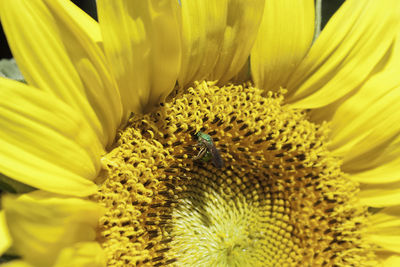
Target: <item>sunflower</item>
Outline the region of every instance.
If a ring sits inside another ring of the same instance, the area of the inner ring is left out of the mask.
[[[13,259],[8,266],[368,266],[400,264],[399,128],[400,70],[400,2],[396,0],[371,1],[349,0],[344,3],[313,44],[314,22],[314,1],[272,0],[177,1],[173,0],[98,0],[99,24],[67,0],[0,0],[0,17],[13,53],[27,84],[0,78],[0,148],[1,182],[28,186],[34,190],[17,194],[3,194],[0,215],[0,252]]]

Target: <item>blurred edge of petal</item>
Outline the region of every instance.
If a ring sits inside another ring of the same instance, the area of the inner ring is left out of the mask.
[[[397,142],[397,146],[393,154],[387,149],[382,149],[379,156],[374,157],[370,155],[368,158],[372,163],[371,167],[367,169],[363,169],[350,173],[352,179],[357,181],[361,183],[370,184],[382,184],[391,183],[395,182],[400,181],[400,159],[399,155],[400,151],[400,147]]]
[[[12,52],[24,77],[28,83],[42,90],[52,93],[81,113],[104,146],[110,143],[114,137],[116,126],[120,124],[121,108],[120,100],[115,83],[107,72],[104,54],[101,49],[96,43],[95,34],[87,34],[97,25],[88,15],[68,1],[64,0],[48,1],[35,0],[29,1],[18,0],[12,1],[0,0],[0,17]]]
[[[295,108],[319,108],[332,103],[359,88],[370,76],[389,50],[399,29],[400,2],[396,0],[369,1],[347,0],[339,9],[330,20],[306,56],[290,78],[288,85],[288,102]]]
[[[67,247],[63,248],[59,254],[55,262],[51,267],[106,267],[106,260],[104,252],[98,242],[79,242]],[[3,267],[34,267],[26,261],[20,260],[15,260],[8,262],[1,265]]]
[[[393,255],[385,259],[383,266],[386,267],[396,267],[400,266],[400,255],[398,254],[394,255]]]
[[[94,241],[96,237],[96,233],[95,229],[97,225],[99,217],[103,215],[103,209],[95,203],[84,199],[61,196],[42,191],[37,191],[18,196],[12,195],[6,195],[2,197],[2,202],[8,227],[14,242],[13,247],[24,260],[35,266],[52,266],[57,259],[58,255],[64,248],[72,246],[80,242],[87,242]],[[86,252],[78,249],[77,253],[82,253]],[[88,255],[93,254],[88,250]],[[65,253],[71,255],[71,251]],[[102,250],[96,249],[99,253]]]
[[[98,242],[82,242],[72,245],[74,246],[64,248],[60,253],[53,267],[71,267],[69,266],[78,267],[106,267],[106,260],[104,252]]]
[[[3,265],[0,266],[5,267],[33,267],[33,266],[25,261],[21,260],[14,260],[12,261],[1,264]]]
[[[256,86],[268,90],[278,90],[281,86],[286,87],[289,78],[291,74],[306,54],[310,48],[314,33],[314,23],[315,13],[313,0],[300,1],[286,0],[274,0],[265,2],[264,12],[258,35],[250,56],[252,76]]]
[[[92,130],[80,114],[51,94],[12,80],[0,78],[0,126],[2,130],[0,134],[0,172],[9,177],[18,181],[37,188],[53,192],[69,195],[86,196],[96,191],[97,187],[91,180],[95,180],[100,168],[100,157],[104,150]]]
[[[6,223],[5,213],[4,210],[1,210],[0,213],[0,256],[6,252],[11,245],[12,244],[12,240]]]
[[[393,207],[385,208],[370,216],[370,224],[367,229],[366,236],[370,242],[379,246],[381,250],[385,250],[392,253],[400,253],[400,206],[395,206]]]
[[[132,1],[124,0],[119,1],[107,0],[97,0],[100,27],[103,37],[104,50],[111,66],[111,70],[119,86],[124,108],[125,119],[131,112],[142,113],[150,109],[172,91],[176,82],[181,64],[180,9],[178,1],[174,0],[154,0],[148,1],[136,0]]]
[[[361,201],[365,206],[378,207],[391,207],[395,206],[400,205],[400,182],[396,180],[396,182],[380,184],[366,184],[360,183],[360,190],[359,197]]]

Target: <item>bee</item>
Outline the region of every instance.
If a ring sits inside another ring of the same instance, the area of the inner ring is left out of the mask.
[[[208,162],[211,158],[213,163],[216,168],[223,168],[224,164],[223,160],[219,151],[216,147],[211,136],[207,134],[200,131],[196,135],[198,142],[198,146],[200,146],[200,150],[198,154],[192,159],[196,160],[201,159],[206,162]]]

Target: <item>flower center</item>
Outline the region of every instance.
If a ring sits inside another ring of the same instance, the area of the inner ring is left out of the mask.
[[[161,266],[170,264],[178,266],[245,266],[324,265],[350,266],[372,257],[361,233],[367,212],[358,205],[355,196],[358,186],[345,177],[340,170],[339,162],[331,156],[325,145],[326,128],[307,121],[303,112],[293,110],[288,106],[282,106],[282,96],[270,94],[263,96],[261,90],[248,86],[227,86],[219,88],[212,83],[202,82],[164,103],[152,114],[133,117],[129,126],[121,133],[116,148],[104,157],[103,183],[94,199],[103,204],[107,211],[100,221],[99,240],[108,255],[108,265]],[[224,163],[219,165],[219,154]]]
[[[172,213],[172,219],[168,232],[174,237],[171,243],[170,257],[179,255],[179,262],[186,266],[259,266],[263,263],[284,261],[288,259],[290,251],[295,245],[291,238],[292,227],[289,223],[289,217],[285,212],[289,213],[288,203],[276,195],[273,199],[267,190],[262,190],[264,182],[253,177],[247,180],[231,171],[221,172],[212,171],[213,166],[207,167],[195,167],[190,175],[191,179],[180,194],[178,194],[179,203]]]

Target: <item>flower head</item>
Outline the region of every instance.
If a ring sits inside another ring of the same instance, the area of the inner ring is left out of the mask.
[[[37,266],[163,266],[273,266],[318,265],[336,266],[397,264],[400,247],[397,231],[390,235],[398,226],[398,139],[399,55],[400,4],[396,1],[347,1],[312,46],[313,20],[313,1],[180,1],[98,1],[99,23],[92,20],[70,2],[63,0],[1,1],[0,14],[11,47],[28,85],[1,79],[0,123],[5,130],[1,135],[0,171],[12,179],[32,186],[40,190],[20,195],[5,195],[2,200],[0,233],[6,242],[0,243],[0,252],[6,251],[10,245],[26,264]],[[198,133],[203,133],[207,140],[203,144]],[[252,79],[245,74],[250,66]]]
[[[282,97],[271,94],[263,98],[261,90],[248,86],[232,86],[218,87],[211,83],[202,82],[171,101],[162,105],[151,114],[131,119],[130,126],[122,133],[116,149],[104,159],[107,171],[106,179],[94,199],[103,204],[107,210],[101,221],[100,231],[105,249],[109,254],[111,264],[123,261],[139,265],[148,262],[167,264],[176,261],[178,265],[191,266],[256,266],[294,264],[300,262],[320,265],[326,261],[353,263],[360,259],[367,261],[371,258],[370,245],[364,241],[360,231],[365,227],[366,210],[356,203],[357,184],[349,180],[340,170],[340,162],[329,154],[326,143],[327,127],[314,124],[306,120],[305,114],[282,105]],[[226,167],[216,168],[213,163],[193,160],[196,142],[194,135],[200,131],[208,132],[214,139],[215,146],[219,148]]]

